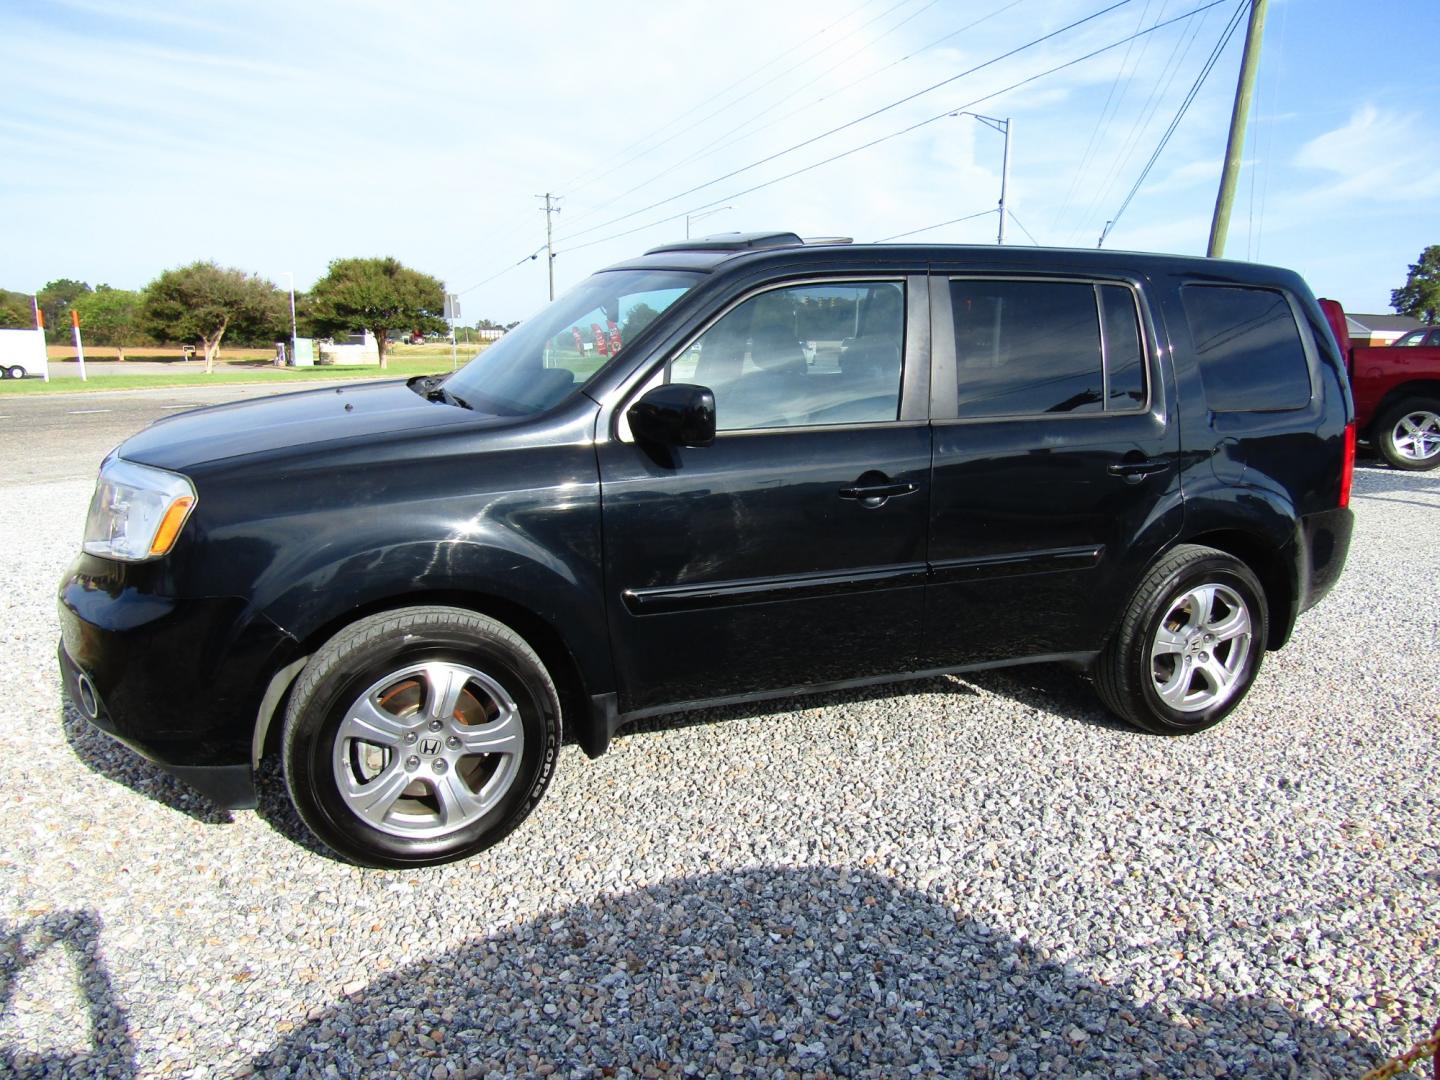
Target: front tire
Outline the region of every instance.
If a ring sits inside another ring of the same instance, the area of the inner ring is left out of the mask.
[[[282,754],[287,786],[299,816],[316,837],[341,856],[364,865],[398,868],[436,864],[466,858],[502,840],[526,818],[549,786],[561,742],[561,714],[555,687],[538,655],[514,631],[493,619],[456,607],[413,607],[362,618],[336,635],[316,653],[297,681],[285,719]]]
[[[1120,625],[1097,661],[1094,681],[1103,702],[1113,713],[1145,731],[1166,735],[1189,734],[1215,726],[1237,706],[1248,691],[1260,667],[1268,626],[1263,588],[1248,566],[1224,552],[1196,545],[1180,545],[1159,561],[1135,592]]]
[[[1372,442],[1383,458],[1394,468],[1409,471],[1426,471],[1440,466],[1440,401],[1420,398],[1412,398],[1397,402],[1378,416],[1372,428]]]

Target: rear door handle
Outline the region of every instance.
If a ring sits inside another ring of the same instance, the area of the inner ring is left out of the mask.
[[[856,501],[864,508],[871,509],[881,507],[891,498],[912,494],[918,489],[913,483],[885,481],[853,485],[841,488],[838,493],[841,498]]]
[[[1108,465],[1108,472],[1113,475],[1124,477],[1140,477],[1165,471],[1170,468],[1170,462],[1156,459],[1145,459],[1137,461],[1129,461]]]

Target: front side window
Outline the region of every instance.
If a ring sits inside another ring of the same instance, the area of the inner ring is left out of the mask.
[[[698,282],[698,274],[674,271],[620,270],[597,273],[511,331],[442,383],[445,390],[476,409],[501,415],[520,416],[541,411],[556,404],[589,379],[645,327]]]
[[[769,290],[748,299],[727,313],[667,365],[665,381],[705,385],[715,394],[717,430],[726,431],[836,424],[876,423],[898,419],[904,339],[904,286],[898,282],[814,283]]]
[[[955,279],[950,282],[955,338],[957,379],[957,416],[964,418],[1084,414],[1137,409],[1145,402],[1145,356],[1133,292],[1124,286],[1073,282]]]
[[[1217,412],[1256,412],[1302,409],[1311,397],[1310,375],[1304,347],[1291,306],[1283,293],[1272,289],[1235,286],[1187,285],[1180,292],[1209,408]]]

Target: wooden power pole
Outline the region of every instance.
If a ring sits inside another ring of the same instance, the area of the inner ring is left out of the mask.
[[[1239,170],[1245,142],[1247,121],[1254,89],[1268,0],[1252,0],[1243,54],[1231,120],[1221,183],[1215,206],[1207,253],[1211,257],[1223,257]]]

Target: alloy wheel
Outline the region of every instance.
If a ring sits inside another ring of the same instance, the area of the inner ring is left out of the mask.
[[[1156,693],[1169,708],[1181,713],[1197,713],[1222,705],[1234,695],[1242,677],[1254,641],[1251,614],[1241,595],[1229,586],[1211,583],[1194,587],[1176,596],[1155,628],[1150,650],[1151,675]]]
[[[347,707],[334,739],[332,769],[344,805],[366,824],[392,835],[417,839],[442,836],[463,828],[492,810],[514,783],[524,746],[524,731],[519,709],[510,694],[493,678],[474,668],[453,662],[429,661],[400,669],[373,683]]]

